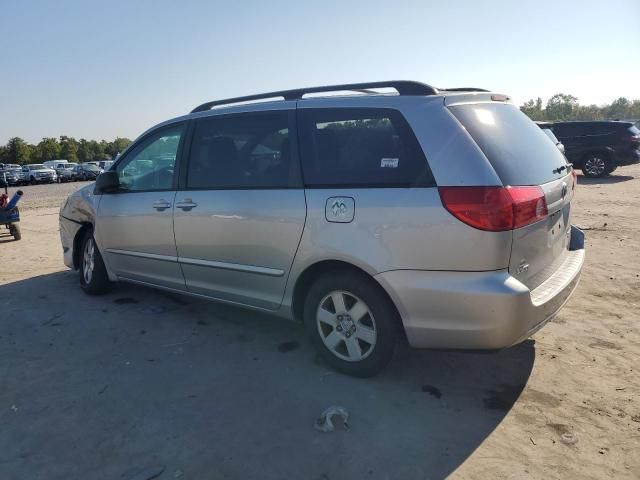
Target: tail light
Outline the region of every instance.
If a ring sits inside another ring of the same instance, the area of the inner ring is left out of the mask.
[[[548,215],[547,205],[543,190],[537,186],[509,186],[505,187],[439,187],[440,196],[444,207],[459,220],[477,229],[494,232],[511,230],[531,224],[543,219]]]

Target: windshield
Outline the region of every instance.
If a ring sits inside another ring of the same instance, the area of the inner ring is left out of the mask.
[[[100,170],[96,165],[92,164],[86,164],[82,166],[85,170],[94,171],[100,171]]]
[[[493,103],[464,104],[448,107],[465,128],[483,152],[504,184],[517,186],[540,185],[562,177],[567,174],[564,168],[567,164],[564,156],[541,129],[516,107],[510,104],[493,102]]]
[[[78,165],[75,163],[67,163],[65,166],[65,168],[70,169],[75,167]]]
[[[47,168],[47,167],[41,164],[33,164],[35,165],[31,165],[28,167],[32,170],[46,170]]]

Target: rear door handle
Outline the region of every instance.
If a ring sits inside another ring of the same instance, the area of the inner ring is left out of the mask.
[[[162,199],[153,203],[152,207],[159,211],[163,211],[171,207],[171,203],[170,203],[163,199]]]
[[[189,211],[195,207],[197,207],[197,203],[193,202],[192,199],[188,198],[180,202],[176,203],[175,207],[178,208],[182,209],[184,211]]]

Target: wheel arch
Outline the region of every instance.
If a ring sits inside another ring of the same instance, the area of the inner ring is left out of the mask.
[[[94,225],[90,222],[82,222],[81,228],[79,228],[74,237],[73,244],[73,261],[74,269],[78,270],[80,263],[80,257],[81,253],[82,241],[87,231],[93,231]]]
[[[303,321],[305,299],[308,292],[315,281],[323,275],[339,271],[356,273],[370,279],[372,283],[378,286],[382,294],[384,295],[395,310],[398,321],[399,331],[403,338],[407,338],[398,308],[392,298],[386,290],[383,285],[378,282],[375,277],[365,270],[351,263],[341,260],[320,260],[306,267],[297,278],[293,290],[291,308],[292,313],[295,320],[301,322]]]

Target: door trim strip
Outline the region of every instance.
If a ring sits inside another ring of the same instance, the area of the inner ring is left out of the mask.
[[[178,257],[178,262],[183,264],[208,267],[220,269],[236,271],[256,274],[276,277],[280,277],[284,275],[284,270],[270,268],[251,265],[238,264],[226,262],[213,261]]]
[[[162,261],[183,263],[181,264],[200,266],[262,275],[276,277],[281,277],[285,274],[284,270],[258,266],[216,261],[205,260],[171,256],[116,249],[105,249],[108,253]]]
[[[158,260],[163,261],[174,262],[174,263],[178,261],[178,257],[156,254],[140,252],[125,250],[113,249],[107,248],[106,251],[113,254],[129,256]]]

